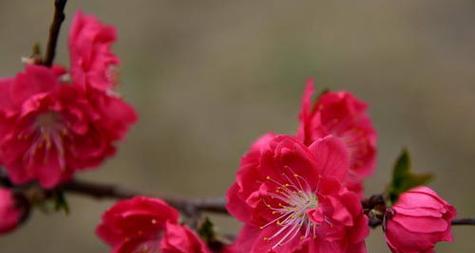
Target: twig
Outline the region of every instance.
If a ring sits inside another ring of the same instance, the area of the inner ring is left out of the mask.
[[[228,214],[228,213],[225,207],[225,198],[187,198],[175,196],[170,196],[151,194],[129,190],[112,184],[95,183],[77,179],[62,185],[61,189],[69,193],[81,195],[98,199],[125,199],[140,195],[160,198],[176,208],[191,219],[195,219],[203,212],[208,212],[222,214]],[[475,225],[475,218],[461,218],[452,220],[452,225]],[[7,176],[4,171],[0,170],[0,185],[11,188],[12,186]],[[363,206],[367,206],[367,202],[363,201]],[[374,227],[382,224],[380,223]]]
[[[174,196],[165,196],[163,195],[159,196],[152,194],[141,193],[129,190],[113,185],[95,183],[79,180],[75,180],[63,185],[64,191],[77,194],[93,197],[97,199],[120,199],[129,198],[138,195],[142,195],[160,198],[167,202],[187,215],[192,216],[196,215],[197,212],[209,212],[227,214],[227,211],[225,207],[225,200],[222,198],[195,198],[191,199]]]
[[[473,218],[461,218],[459,219],[455,219],[452,221],[452,225],[475,225],[475,219]]]
[[[65,15],[64,11],[67,1],[68,0],[55,0],[55,10],[53,20],[50,28],[46,54],[45,58],[43,62],[43,65],[50,67],[52,66],[55,57],[58,38],[60,31],[61,25],[65,19]]]

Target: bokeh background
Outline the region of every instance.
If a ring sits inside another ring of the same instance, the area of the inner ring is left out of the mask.
[[[67,64],[66,36],[72,15],[78,9],[97,15],[104,21],[117,27],[120,38],[115,48],[123,63],[121,69],[121,93],[140,112],[140,121],[120,146],[120,152],[99,170],[81,174],[81,178],[118,184],[143,191],[179,194],[186,196],[222,196],[231,182],[240,157],[255,138],[266,132],[293,133],[297,125],[297,115],[305,79],[310,76],[316,77],[318,88],[347,89],[368,102],[374,123],[379,133],[378,171],[367,182],[367,193],[377,193],[385,188],[394,160],[402,147],[408,147],[412,154],[415,168],[422,172],[432,171],[438,176],[431,186],[458,208],[460,216],[475,216],[475,70],[475,1],[439,1],[435,0],[399,1],[362,0],[358,1],[290,1],[268,0],[257,1],[91,0],[71,0],[67,7],[68,17],[62,31],[58,62]],[[14,233],[0,238],[0,253],[45,252],[96,253],[109,251],[95,236],[93,232],[101,213],[113,202],[70,196],[71,214],[67,217],[62,213],[47,215],[36,211],[28,223]],[[0,76],[12,75],[22,68],[20,57],[30,55],[32,43],[45,43],[52,14],[52,0],[32,0],[12,1],[0,0]],[[456,227],[454,244],[439,244],[437,252],[475,252],[475,227]],[[387,252],[381,231],[375,230],[368,241],[369,252]],[[226,217],[215,217],[221,231],[235,231],[239,225]]]

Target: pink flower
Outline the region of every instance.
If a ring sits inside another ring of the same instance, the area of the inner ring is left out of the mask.
[[[81,12],[77,12],[73,20],[69,36],[69,44],[71,63],[71,70],[72,78],[76,84],[85,87],[93,87],[97,89],[106,90],[111,88],[117,83],[115,69],[120,62],[118,57],[111,52],[111,47],[116,39],[116,29],[112,26],[104,25],[93,16],[86,15]]]
[[[131,199],[120,201],[103,214],[102,221],[98,226],[96,232],[98,236],[112,247],[113,253],[187,253],[210,253],[205,245],[195,233],[187,227],[178,223],[179,213],[174,209],[160,199],[149,198],[145,197],[136,197]]]
[[[235,252],[256,253],[276,252],[281,253],[304,253],[309,252],[332,253],[361,253],[366,252],[364,240],[368,233],[367,219],[363,212],[359,199],[355,193],[349,191],[339,183],[348,174],[349,158],[343,143],[337,138],[330,136],[317,140],[308,147],[290,136],[269,134],[259,139],[242,159],[235,183],[229,189],[227,195],[227,210],[245,224],[234,247]]]
[[[432,253],[436,243],[440,241],[452,241],[451,222],[456,214],[455,208],[449,204],[428,187],[417,187],[401,195],[396,203],[391,208],[392,213],[388,218],[385,225],[386,241],[393,253]]]
[[[9,190],[4,188],[0,188],[0,234],[8,233],[9,232],[16,228],[20,221],[22,213],[18,207],[17,209],[17,204],[14,197],[12,192]]]
[[[341,139],[349,150],[350,166],[346,185],[351,190],[361,194],[363,190],[362,180],[374,171],[376,152],[376,132],[372,125],[371,121],[366,113],[367,105],[348,92],[326,92],[319,96],[315,103],[312,103],[312,96],[314,92],[313,79],[309,79],[307,84],[302,101],[301,111],[299,116],[300,122],[297,137],[307,145],[311,144],[316,140],[331,134]]]
[[[132,108],[116,97],[109,95],[104,92],[87,92],[76,85],[69,85],[60,81],[61,72],[54,68],[50,69],[42,66],[27,65],[24,71],[18,74],[15,78],[0,79],[0,159],[6,169],[11,180],[16,184],[22,184],[37,180],[44,188],[52,188],[65,181],[69,180],[75,171],[93,168],[115,153],[115,142],[121,139],[130,125],[136,121],[136,115]]]

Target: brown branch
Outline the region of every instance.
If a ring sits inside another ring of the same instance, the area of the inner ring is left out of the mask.
[[[459,219],[455,219],[452,221],[452,225],[475,225],[475,219],[473,218],[461,218]]]
[[[228,213],[225,207],[225,200],[222,198],[205,198],[189,199],[181,197],[176,197],[141,193],[125,189],[117,186],[98,183],[93,183],[80,180],[75,180],[64,185],[63,189],[68,192],[93,197],[99,199],[122,199],[129,198],[134,196],[141,195],[161,198],[162,199],[189,216],[192,216],[204,211],[207,212],[226,214]],[[475,219],[469,218],[461,218],[452,220],[452,225],[475,225]],[[378,198],[375,198],[374,202],[379,204],[380,202]],[[367,202],[363,201],[363,206],[367,205]],[[380,221],[375,227],[382,224]]]
[[[61,186],[61,189],[68,193],[76,194],[94,198],[97,199],[114,199],[116,200],[125,199],[140,195],[160,198],[176,208],[191,219],[195,219],[200,216],[202,212],[208,212],[222,214],[228,214],[228,213],[225,207],[225,202],[224,198],[187,198],[175,196],[171,196],[151,194],[129,190],[112,184],[95,183],[76,179]],[[362,201],[362,204],[365,210],[366,215],[375,221],[369,224],[373,228],[382,225],[382,219],[379,223],[377,221],[380,216],[372,216],[370,211],[374,203],[378,207],[381,201],[378,194],[373,197]],[[452,220],[452,225],[475,225],[475,218],[461,218]],[[6,187],[11,188],[13,186],[5,173],[0,168],[0,185]]]
[[[43,62],[43,65],[50,67],[52,66],[56,53],[56,48],[61,26],[65,18],[64,10],[67,2],[67,0],[55,0],[55,10],[53,19],[52,23],[50,27],[49,36],[47,47],[46,55]]]
[[[225,207],[225,200],[222,198],[195,198],[191,199],[174,196],[157,195],[137,192],[122,188],[114,185],[88,182],[80,180],[75,180],[63,185],[63,191],[78,194],[88,196],[98,199],[122,199],[129,198],[134,196],[141,195],[161,198],[162,199],[189,216],[194,216],[198,213],[203,212],[209,212],[227,214],[227,211]]]

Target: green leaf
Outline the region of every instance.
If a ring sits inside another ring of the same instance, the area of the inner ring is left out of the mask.
[[[64,211],[66,215],[68,215],[70,211],[69,205],[63,191],[60,190],[55,192],[55,196],[54,200],[55,208],[56,211]]]
[[[213,252],[222,252],[226,245],[230,245],[231,241],[223,236],[217,233],[214,225],[208,217],[205,217],[202,221],[198,227],[197,231],[200,236],[206,243],[209,248]]]
[[[433,176],[427,173],[420,173],[416,174],[411,171],[411,162],[409,152],[405,149],[403,149],[398,159],[397,160],[393,170],[393,174],[391,183],[388,189],[388,193],[391,203],[395,203],[400,195],[410,189],[418,186],[427,184],[432,180]]]
[[[204,240],[208,242],[212,241],[216,239],[216,233],[214,227],[214,225],[208,217],[206,217],[201,224],[198,229],[198,233]]]

